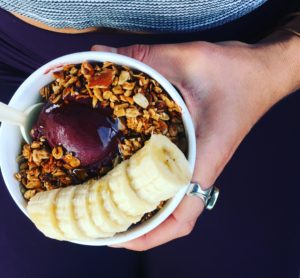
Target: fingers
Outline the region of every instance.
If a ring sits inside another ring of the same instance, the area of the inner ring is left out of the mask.
[[[199,57],[194,53],[199,52],[199,43],[185,43],[187,44],[165,45],[135,45],[127,47],[116,48],[100,45],[96,45],[92,47],[92,51],[106,51],[120,54],[134,58],[141,61],[157,70],[159,72],[183,92],[181,84],[188,81],[190,71],[194,72],[191,62],[195,60],[195,57]],[[189,234],[192,230],[198,217],[204,208],[202,200],[196,197],[185,197],[173,214],[154,230],[147,234],[137,239],[115,247],[122,247],[133,250],[140,251],[146,250],[165,243],[172,240]],[[184,97],[188,98],[190,92]]]
[[[185,69],[185,63],[184,63],[186,55],[184,44],[178,44],[176,45],[170,44],[168,45],[135,45],[127,47],[115,48],[110,47],[101,45],[96,45],[92,47],[92,51],[104,51],[113,52],[134,58],[143,62],[149,65],[155,69],[159,72],[171,82],[177,86],[180,84],[178,84],[184,75],[183,72]]]
[[[175,210],[172,215],[167,218],[162,224],[149,233],[143,236],[131,241],[125,243],[120,245],[110,246],[113,247],[121,247],[137,251],[144,251],[160,245],[170,241],[174,239],[188,235],[192,231],[197,219],[202,212],[204,208],[203,202],[200,198],[196,197],[188,197],[186,196]]]

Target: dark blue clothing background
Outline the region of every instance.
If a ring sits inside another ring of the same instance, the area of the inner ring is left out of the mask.
[[[213,211],[203,213],[191,235],[177,240],[149,251],[140,253],[119,249],[104,247],[88,247],[47,239],[37,230],[15,205],[2,180],[0,185],[0,218],[3,222],[0,226],[0,278],[61,278],[94,277],[163,278],[167,277],[180,278],[190,277],[211,278],[299,278],[300,264],[300,181],[300,108],[300,94],[295,93],[274,107],[253,129],[241,145],[218,180],[221,187],[221,194],[217,205]],[[117,46],[139,43],[154,43],[205,40],[213,41],[235,39],[251,42],[261,37],[273,28],[278,20],[291,9],[296,2],[279,0],[269,2],[253,13],[237,21],[209,31],[182,35],[139,35],[117,34],[111,32],[74,35],[58,34],[41,30],[23,23],[0,9],[0,100],[7,102],[20,84],[33,70],[53,58],[68,53],[87,50],[95,43]]]

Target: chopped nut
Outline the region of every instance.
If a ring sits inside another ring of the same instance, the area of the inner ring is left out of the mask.
[[[51,174],[55,177],[64,176],[66,175],[64,171],[63,172],[60,168],[56,168]]]
[[[114,87],[118,85],[118,80],[119,80],[118,76],[115,76],[113,81],[111,85],[112,86]]]
[[[115,102],[119,100],[117,96],[112,94],[109,99],[111,102]]]
[[[72,67],[70,71],[71,76],[72,75],[76,75],[78,73],[78,69],[76,67]]]
[[[130,118],[131,117],[135,118],[136,117],[140,115],[140,113],[137,108],[133,107],[129,107],[131,108],[127,108],[126,111],[126,117]]]
[[[128,103],[125,103],[117,105],[115,107],[116,110],[125,109],[129,107],[129,104]]]
[[[55,167],[55,163],[54,163],[52,158],[52,161],[50,157],[50,160],[46,163],[42,163],[42,173],[52,173],[54,171]]]
[[[29,146],[29,144],[25,144],[23,147],[22,154],[23,155],[25,159],[29,159],[31,154],[30,144]]]
[[[39,93],[40,93],[41,97],[46,98],[44,99],[48,99],[50,94],[50,90],[49,86],[46,86],[42,88]]]
[[[131,96],[132,92],[132,90],[126,90],[124,94],[124,96],[128,97]]]
[[[115,109],[117,107],[114,107],[114,114],[116,117],[122,117],[126,115],[125,109],[124,108],[120,109]]]
[[[126,81],[130,79],[130,73],[127,71],[121,71],[118,82],[118,85],[123,85]]]
[[[101,92],[99,88],[94,88],[93,91],[94,95],[99,101],[103,101],[103,98]]]
[[[91,78],[89,82],[89,87],[92,88],[97,88],[95,87],[102,88],[106,88],[110,86],[112,84],[114,76],[114,72],[112,70],[106,69],[103,71],[98,75]]]
[[[105,61],[103,64],[103,68],[106,68],[111,66],[114,64],[111,62]]]
[[[112,91],[113,93],[117,95],[121,94],[125,93],[124,92],[121,86],[117,86],[113,88]]]
[[[80,160],[72,155],[73,154],[70,153],[66,154],[63,158],[63,160],[73,168],[79,167],[80,165]]]
[[[53,83],[52,90],[54,95],[58,95],[61,91],[62,90],[61,86],[57,85],[54,85]],[[55,96],[52,97],[55,98]]]
[[[158,86],[155,86],[154,89],[155,92],[159,94],[162,93],[162,89]]]
[[[158,121],[160,117],[152,107],[150,110],[149,108],[149,113],[151,117],[152,118],[157,121]]]
[[[140,106],[145,109],[149,106],[149,103],[147,99],[143,94],[139,93],[138,93],[134,95],[133,98],[134,102]]]
[[[134,130],[136,127],[138,123],[137,124],[137,119],[135,118],[127,118],[127,127],[130,129]]]
[[[134,86],[135,88],[135,83],[133,82],[129,83],[131,82],[125,82],[122,87],[124,90],[133,90]]]
[[[161,120],[166,121],[170,120],[170,118],[168,114],[164,112],[163,113],[159,115],[159,116]]]
[[[58,103],[62,97],[61,93],[60,95],[59,93],[57,96],[53,95],[48,99],[54,104]]]
[[[56,146],[58,147],[53,148],[52,153],[53,157],[56,159],[61,159],[63,156],[63,150],[61,146]]]
[[[29,189],[36,188],[40,187],[41,183],[39,179],[35,179],[31,180],[24,186]]]
[[[84,76],[85,78],[90,79],[94,74],[94,70],[91,64],[87,62],[83,62],[81,66],[81,72]]]
[[[37,164],[38,165],[40,165],[41,161],[45,159],[49,159],[49,153],[45,150],[38,150],[34,149],[32,155],[33,162]]]
[[[20,173],[16,173],[18,174],[15,174],[15,178],[20,182],[22,179],[22,175]]]
[[[103,94],[103,98],[106,100],[110,99],[111,95],[112,97],[112,92],[110,91],[105,91]]]
[[[67,81],[68,82],[64,84],[64,87],[68,87],[77,81],[77,77],[72,77]]]
[[[30,169],[26,171],[27,175],[27,179],[30,180],[34,179],[38,177],[40,173],[38,169],[39,168],[33,168],[35,169]]]
[[[126,115],[125,109],[129,107],[129,104],[125,103],[122,103],[124,104],[116,105],[114,107],[114,115],[117,117],[121,117]]]
[[[132,97],[128,97],[123,95],[119,95],[121,96],[119,97],[121,101],[126,102],[127,102],[132,105],[134,104],[134,101]]]

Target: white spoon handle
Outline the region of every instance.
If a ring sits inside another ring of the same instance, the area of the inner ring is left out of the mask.
[[[24,126],[26,120],[26,116],[24,113],[17,110],[7,105],[2,102],[0,102],[0,121],[2,122],[6,122],[12,124],[18,125],[20,126]]]

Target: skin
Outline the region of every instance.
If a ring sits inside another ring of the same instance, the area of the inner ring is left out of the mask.
[[[205,190],[213,184],[243,139],[259,119],[275,104],[289,94],[300,88],[300,76],[296,74],[300,69],[300,38],[283,32],[277,32],[265,40],[254,45],[237,42],[223,42],[215,44],[204,42],[198,42],[170,45],[137,45],[116,49],[97,45],[91,48],[96,51],[112,51],[138,59],[151,66],[157,70],[179,89],[183,96],[191,113],[196,130],[197,144],[197,160],[193,180],[199,182]],[[202,200],[196,197],[185,197],[172,215],[153,231],[139,238],[115,247],[121,247],[138,251],[144,251],[172,240],[190,234],[197,220],[204,208]]]

